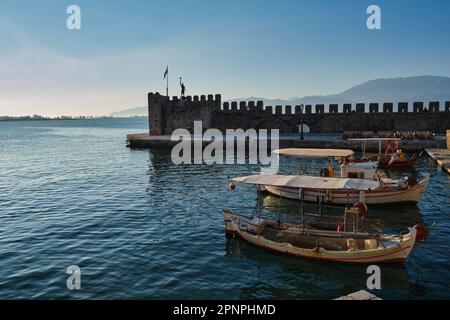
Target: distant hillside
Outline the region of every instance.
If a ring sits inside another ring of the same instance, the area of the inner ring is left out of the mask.
[[[148,114],[147,106],[143,106],[145,107],[138,107],[130,109],[128,109],[116,112],[110,114],[110,116],[115,117],[132,117],[143,116],[147,116]]]
[[[366,102],[375,101],[414,101],[449,100],[450,96],[450,78],[446,77],[428,76],[417,76],[417,77],[382,79],[374,80],[358,85],[334,96],[340,99],[350,101],[362,101]]]
[[[308,96],[300,98],[291,98],[286,100],[278,99],[268,99],[255,97],[238,99],[232,99],[229,101],[252,101],[263,100],[266,105],[287,105],[310,104],[325,104],[326,106],[332,103],[342,104],[345,103],[355,103],[362,102],[366,103],[375,102],[409,102],[420,101],[424,102],[433,101],[450,101],[450,78],[446,77],[428,76],[419,76],[415,77],[401,78],[380,79],[372,80],[353,87],[343,92],[338,94],[318,96]]]
[[[343,92],[338,94],[318,96],[308,96],[299,98],[281,99],[270,99],[259,97],[255,97],[231,99],[228,101],[254,101],[263,100],[264,104],[273,106],[278,105],[319,104],[324,104],[327,106],[332,103],[342,104],[364,102],[364,103],[377,102],[381,103],[386,102],[408,102],[421,101],[425,102],[432,101],[450,101],[450,78],[446,77],[432,76],[414,76],[416,77],[380,79],[372,80],[355,86]],[[147,116],[147,107],[139,107],[114,113],[110,116],[118,117],[143,116]]]

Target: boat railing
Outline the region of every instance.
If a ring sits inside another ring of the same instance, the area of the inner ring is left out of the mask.
[[[281,231],[284,233],[295,235],[304,234],[314,236],[325,237],[363,239],[375,239],[379,236],[376,234],[372,234],[365,232],[352,232],[344,231],[344,232],[328,230],[313,229],[303,228],[299,225],[297,230],[288,229],[294,225],[284,224],[280,222],[275,221],[272,223],[266,223],[269,221],[262,221],[259,219],[259,223],[255,223],[248,219],[243,220],[239,215],[238,218],[238,226],[241,231],[241,222],[253,227],[258,228],[258,234],[262,233],[261,232],[261,227],[274,231]],[[279,227],[274,226],[279,223]],[[229,212],[234,213],[230,210]]]
[[[292,234],[304,234],[328,237],[354,238],[356,239],[361,238],[369,239],[370,238],[377,238],[377,235],[367,233],[363,232],[341,232],[328,230],[310,229],[305,228],[296,230],[291,230],[285,225],[287,229],[279,228],[274,228],[269,224],[264,224],[264,228],[272,230],[281,230],[285,233]]]

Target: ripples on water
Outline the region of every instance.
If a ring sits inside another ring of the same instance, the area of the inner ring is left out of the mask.
[[[248,174],[259,169],[255,166],[176,166],[172,164],[169,150],[132,150],[125,148],[125,134],[145,131],[147,123],[144,119],[126,120],[0,122],[0,298],[153,298],[255,299],[264,298],[291,299],[329,299],[365,288],[366,278],[365,267],[313,262],[269,253],[238,240],[226,241],[221,210],[225,207],[237,209],[249,214],[256,205],[256,195],[253,189],[243,186],[232,192],[227,189],[227,177]],[[370,210],[371,217],[385,219],[387,231],[399,231],[420,222],[430,225],[435,221],[437,226],[429,240],[414,249],[410,260],[403,266],[382,266],[382,291],[375,293],[385,298],[450,298],[449,252],[449,178],[423,157],[418,163],[419,170],[431,173],[431,182],[428,194],[444,213],[440,213],[424,199],[416,206],[385,207]],[[66,289],[66,267],[76,264],[82,268],[82,290],[75,292]],[[281,207],[285,215],[298,209],[298,203],[286,200]],[[263,200],[268,209],[277,213],[279,200],[268,197]],[[284,171],[289,171],[296,165],[289,160],[283,160]]]

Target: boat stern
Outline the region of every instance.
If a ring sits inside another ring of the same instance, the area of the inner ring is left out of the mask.
[[[224,209],[223,212],[224,219],[225,231],[227,237],[234,237],[236,232],[237,232],[237,225],[235,224],[236,216],[232,211],[228,209]]]

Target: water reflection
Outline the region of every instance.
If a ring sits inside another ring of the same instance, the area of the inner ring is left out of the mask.
[[[328,262],[327,263],[276,254],[254,246],[238,239],[232,239],[227,242],[226,249],[226,256],[230,258],[249,259],[256,265],[251,269],[255,271],[254,277],[259,279],[241,290],[241,299],[255,299],[266,297],[285,299],[331,299],[366,288],[366,282],[368,277],[366,265],[353,265]],[[403,264],[397,265],[380,265],[382,274],[382,295],[389,296],[394,291],[401,291],[408,290],[412,281],[407,269]]]

